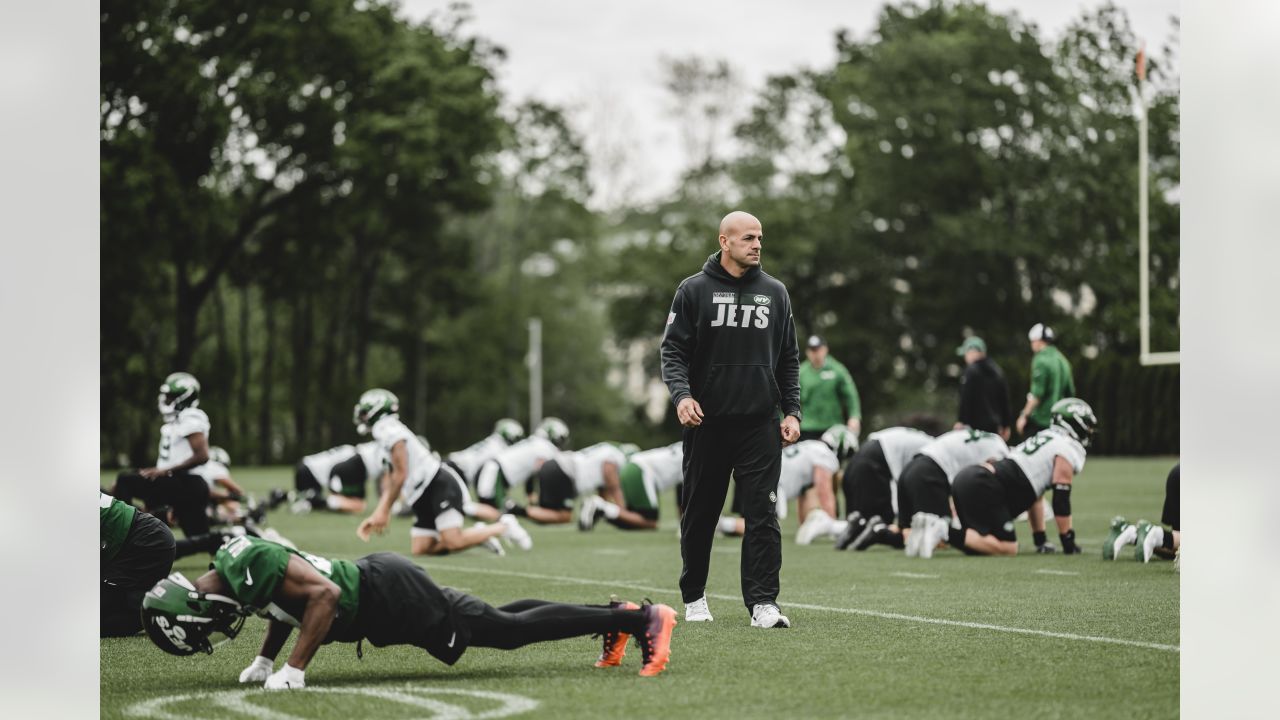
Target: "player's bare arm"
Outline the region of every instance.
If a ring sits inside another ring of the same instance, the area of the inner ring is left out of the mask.
[[[150,479],[167,476],[185,471],[203,464],[209,460],[209,447],[206,435],[201,432],[195,432],[185,437],[191,445],[192,456],[185,461],[175,466],[163,470],[153,467],[140,470],[139,474],[145,478]]]
[[[1074,470],[1070,462],[1062,456],[1057,456],[1054,461],[1053,478],[1055,523],[1060,534],[1070,533],[1072,529],[1072,520],[1070,510],[1069,496],[1074,476]],[[1066,511],[1060,513],[1060,508]],[[1043,520],[1040,526],[1043,530]]]
[[[391,448],[391,471],[385,474],[383,492],[373,513],[362,522],[357,531],[358,537],[367,542],[372,534],[383,534],[389,522],[391,507],[394,501],[398,497],[407,476],[408,462],[406,441],[401,440]]]
[[[293,648],[288,660],[288,665],[304,671],[330,629],[337,612],[340,589],[335,583],[322,575],[310,564],[294,554],[289,559],[285,574],[276,593],[276,599],[283,605],[290,604],[304,607],[299,637]]]

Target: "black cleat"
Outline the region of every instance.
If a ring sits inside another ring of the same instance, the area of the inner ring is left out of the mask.
[[[846,519],[848,524],[845,529],[837,539],[834,546],[837,551],[845,550],[851,545],[863,530],[867,523],[859,511],[855,511],[848,514]]]
[[[864,529],[852,543],[852,548],[856,551],[864,551],[872,545],[879,541],[879,534],[888,527],[879,516],[874,516],[868,520]]]

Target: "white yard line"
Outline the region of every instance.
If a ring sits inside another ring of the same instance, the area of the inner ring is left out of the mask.
[[[941,577],[939,575],[907,572],[891,572],[890,575],[892,576],[915,579],[937,579]]]
[[[1057,632],[1004,626],[991,624],[925,617],[855,608],[843,608],[787,601],[785,606],[816,611],[872,617],[884,619],[923,623],[1078,641],[1119,645],[1172,652],[1180,652],[1179,645],[1174,645],[1110,637]],[[661,595],[671,595],[679,593],[674,587],[658,587],[634,583],[502,570],[438,564],[432,567],[432,573],[452,571],[514,577],[574,584],[631,589]],[[741,598],[737,596],[708,593],[709,598],[740,602]]]
[[[1066,571],[1047,569],[1038,569],[1033,572],[1040,574],[1061,576],[1077,576],[1081,573],[1073,571]]]

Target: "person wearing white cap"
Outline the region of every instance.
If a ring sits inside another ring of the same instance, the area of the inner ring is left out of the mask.
[[[1065,397],[1074,397],[1076,392],[1070,363],[1055,346],[1056,336],[1052,328],[1043,323],[1037,323],[1029,330],[1028,337],[1033,354],[1030,385],[1025,405],[1016,421],[1016,427],[1020,435],[1028,437],[1048,427],[1051,420],[1050,410],[1057,401]]]

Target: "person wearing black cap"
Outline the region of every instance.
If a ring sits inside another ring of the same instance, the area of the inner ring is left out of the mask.
[[[809,336],[806,348],[807,362],[801,363],[799,378],[804,416],[801,426],[801,440],[820,439],[825,431],[834,425],[845,424],[856,438],[860,432],[861,411],[858,392],[850,374],[843,364],[829,356],[826,340],[817,334]]]
[[[1037,323],[1029,330],[1028,337],[1034,356],[1032,361],[1030,387],[1025,405],[1016,422],[1017,431],[1024,437],[1029,437],[1049,427],[1051,420],[1051,408],[1062,398],[1075,396],[1076,392],[1070,363],[1054,345],[1056,336],[1052,328],[1042,323]]]
[[[957,355],[962,356],[967,364],[961,380],[959,411],[954,430],[967,427],[1000,435],[1005,441],[1009,440],[1013,420],[1009,398],[1007,382],[1000,367],[988,357],[986,344],[982,338],[970,335],[957,350]]]
[[[783,445],[798,441],[801,418],[798,348],[787,287],[759,268],[763,233],[759,219],[737,210],[720,221],[719,250],[708,258],[700,272],[684,280],[676,291],[661,345],[662,376],[669,389],[683,432],[684,509],[681,524],[682,571],[680,581],[687,621],[711,621],[705,593],[712,543],[732,472],[746,525],[742,548],[741,573],[742,595],[754,627],[791,627],[777,605],[782,556],[780,528],[775,511]]]

